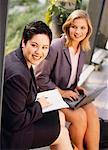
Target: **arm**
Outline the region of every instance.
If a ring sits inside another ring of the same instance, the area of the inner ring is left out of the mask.
[[[56,84],[52,81],[51,77],[51,73],[54,67],[57,57],[57,51],[52,48],[50,48],[48,55],[45,60],[43,60],[37,67],[36,65],[35,71],[36,81],[38,86],[41,92],[42,91],[51,89],[55,89],[56,88]]]
[[[51,45],[49,53],[46,59],[38,65],[35,71],[35,73],[37,81],[37,85],[38,85],[40,90],[42,91],[52,89],[58,88],[60,93],[64,98],[68,98],[72,99],[72,96],[75,100],[78,97],[76,93],[71,90],[64,90],[61,88],[59,88],[63,86],[66,87],[66,82],[68,81],[69,75],[70,66],[68,62],[67,63],[67,58],[65,54],[62,49],[62,44],[60,41],[56,41],[58,42]],[[61,69],[65,67],[66,69],[64,71]],[[62,84],[62,86],[58,86],[61,84]]]
[[[28,126],[42,117],[42,111],[41,106],[39,102],[35,102],[34,100],[35,96],[31,95],[30,100],[31,98],[31,102],[28,105],[27,103],[28,97],[28,93],[31,92],[32,94],[32,91],[30,91],[30,84],[28,80],[22,75],[15,75],[9,78],[9,79],[5,81],[4,88],[4,99],[6,103],[5,108],[4,108],[6,116],[5,116],[7,124],[9,129],[18,130],[24,128]]]

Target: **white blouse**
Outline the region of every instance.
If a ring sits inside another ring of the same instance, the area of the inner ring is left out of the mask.
[[[77,71],[78,61],[80,50],[80,48],[75,55],[74,50],[74,48],[72,51],[72,48],[70,49],[69,50],[71,61],[71,66],[72,68],[70,77],[67,88],[68,88],[75,82],[76,76]]]

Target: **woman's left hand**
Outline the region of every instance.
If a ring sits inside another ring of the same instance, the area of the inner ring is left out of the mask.
[[[76,89],[78,91],[82,90],[84,94],[87,93],[87,90],[84,88],[80,86],[77,86]]]

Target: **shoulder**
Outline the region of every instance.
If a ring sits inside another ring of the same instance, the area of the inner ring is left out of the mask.
[[[83,50],[81,46],[81,49],[80,54],[85,57],[86,57],[87,54],[88,56],[88,51]]]
[[[17,56],[16,57],[15,51],[9,54],[5,57],[5,75],[6,77],[15,76],[20,76],[24,77],[29,78],[29,69],[26,68],[26,67]]]
[[[59,38],[53,39],[51,46],[51,48],[59,48],[59,49],[63,47],[65,43],[65,39],[63,35],[61,38]]]

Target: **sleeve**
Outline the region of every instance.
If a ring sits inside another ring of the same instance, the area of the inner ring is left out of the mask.
[[[36,65],[35,71],[35,75],[37,84],[41,92],[42,91],[51,89],[55,89],[56,87],[55,83],[52,81],[50,77],[51,77],[51,73],[52,73],[55,66],[55,63],[57,59],[57,51],[54,47],[50,47],[49,53],[48,54],[46,58],[47,59],[44,59],[37,67]]]
[[[29,89],[29,83],[25,77],[20,75],[14,75],[14,76],[8,79],[5,83],[4,93],[4,97],[6,104],[6,111],[7,116],[6,117],[6,121],[8,125],[9,130],[10,129],[12,128],[14,130],[21,129],[28,126],[42,117],[42,112],[41,105],[33,100],[31,100],[31,102],[28,106],[27,104],[28,92],[30,92]]]

